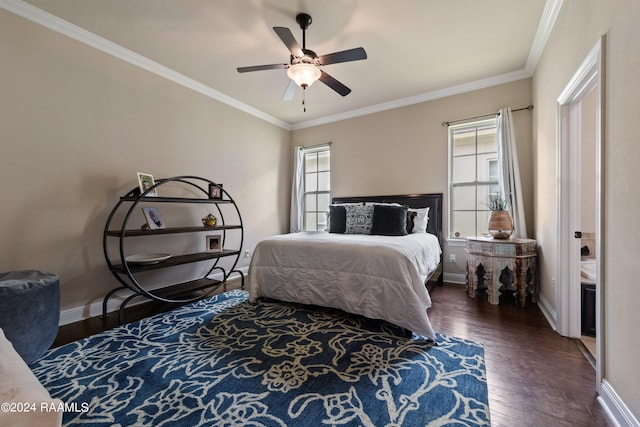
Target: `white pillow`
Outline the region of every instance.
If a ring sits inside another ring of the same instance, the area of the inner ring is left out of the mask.
[[[429,207],[424,208],[409,208],[408,211],[412,212],[416,212],[416,215],[414,219],[414,225],[412,233],[426,233],[429,218],[428,213],[429,215]]]
[[[404,206],[404,205],[397,203],[393,203],[375,202],[365,202],[365,206],[385,205],[388,206]]]

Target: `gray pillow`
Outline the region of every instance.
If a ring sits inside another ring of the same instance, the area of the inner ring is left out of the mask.
[[[350,206],[345,206],[346,214],[346,222],[345,233],[350,234],[370,234],[373,221],[373,206],[364,206],[360,205],[356,206]]]

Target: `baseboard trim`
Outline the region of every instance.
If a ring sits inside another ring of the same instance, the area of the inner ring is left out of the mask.
[[[543,295],[539,295],[537,304],[540,309],[545,317],[550,326],[551,326],[552,330],[557,331],[557,314]]]
[[[90,304],[64,310],[60,314],[59,326],[61,326],[103,315],[102,301],[98,301]],[[112,297],[107,304],[107,313],[111,313],[119,310],[120,306],[125,299],[133,293],[131,291],[123,290]],[[144,303],[149,302],[149,299],[141,297],[134,299],[127,304],[128,308]],[[235,274],[228,279],[228,284],[232,284],[240,279],[239,275]],[[248,269],[248,265],[235,269],[241,271],[247,278]],[[210,277],[220,280],[222,276],[219,272]]]
[[[598,400],[602,406],[612,422],[621,427],[640,427],[640,423],[613,388],[606,380],[601,381],[600,393]]]
[[[446,273],[445,271],[443,279],[445,282],[459,284],[466,284],[466,276],[465,274],[455,273]]]

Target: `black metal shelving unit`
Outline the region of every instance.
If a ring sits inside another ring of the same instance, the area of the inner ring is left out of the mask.
[[[239,274],[244,288],[244,274],[236,268],[240,258],[244,235],[244,229],[240,212],[234,200],[222,186],[208,179],[195,176],[179,176],[160,180],[153,186],[142,193],[137,187],[122,196],[112,210],[105,225],[103,237],[103,249],[108,268],[121,285],[111,290],[103,299],[103,317],[107,316],[108,300],[121,290],[132,291],[121,303],[119,311],[119,321],[124,324],[124,309],[131,300],[140,296],[153,300],[168,303],[185,303],[204,298],[220,286],[224,285],[231,274]],[[204,232],[219,232],[222,236],[222,252],[197,252],[173,255],[168,259],[156,263],[142,264],[126,261],[126,243],[129,237],[148,238],[155,236],[177,235]],[[217,212],[217,223],[214,227],[202,226],[170,227],[159,229],[148,229],[132,228],[128,226],[136,207],[152,204],[204,204],[213,206]],[[192,263],[208,261],[210,265],[203,277],[187,280],[153,289],[148,289],[136,276],[140,273]],[[157,193],[159,187],[170,186],[184,186],[184,190],[197,195],[193,197],[158,197],[148,195]],[[231,224],[225,223],[225,216],[220,206],[228,205],[234,215]],[[226,248],[228,233],[239,233],[235,240],[238,247]],[[209,199],[209,186],[215,186],[220,189],[221,199]],[[231,259],[231,267],[223,268],[220,264],[221,259]],[[117,239],[118,251],[113,250],[113,239]],[[217,271],[222,279],[210,277]],[[124,215],[118,226],[116,217]]]

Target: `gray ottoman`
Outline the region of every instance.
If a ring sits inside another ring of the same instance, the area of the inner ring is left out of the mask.
[[[59,279],[55,274],[34,270],[24,270],[4,273],[0,273],[0,327],[17,352],[28,364],[40,357],[52,344],[57,334],[60,314],[59,307],[60,302]]]

